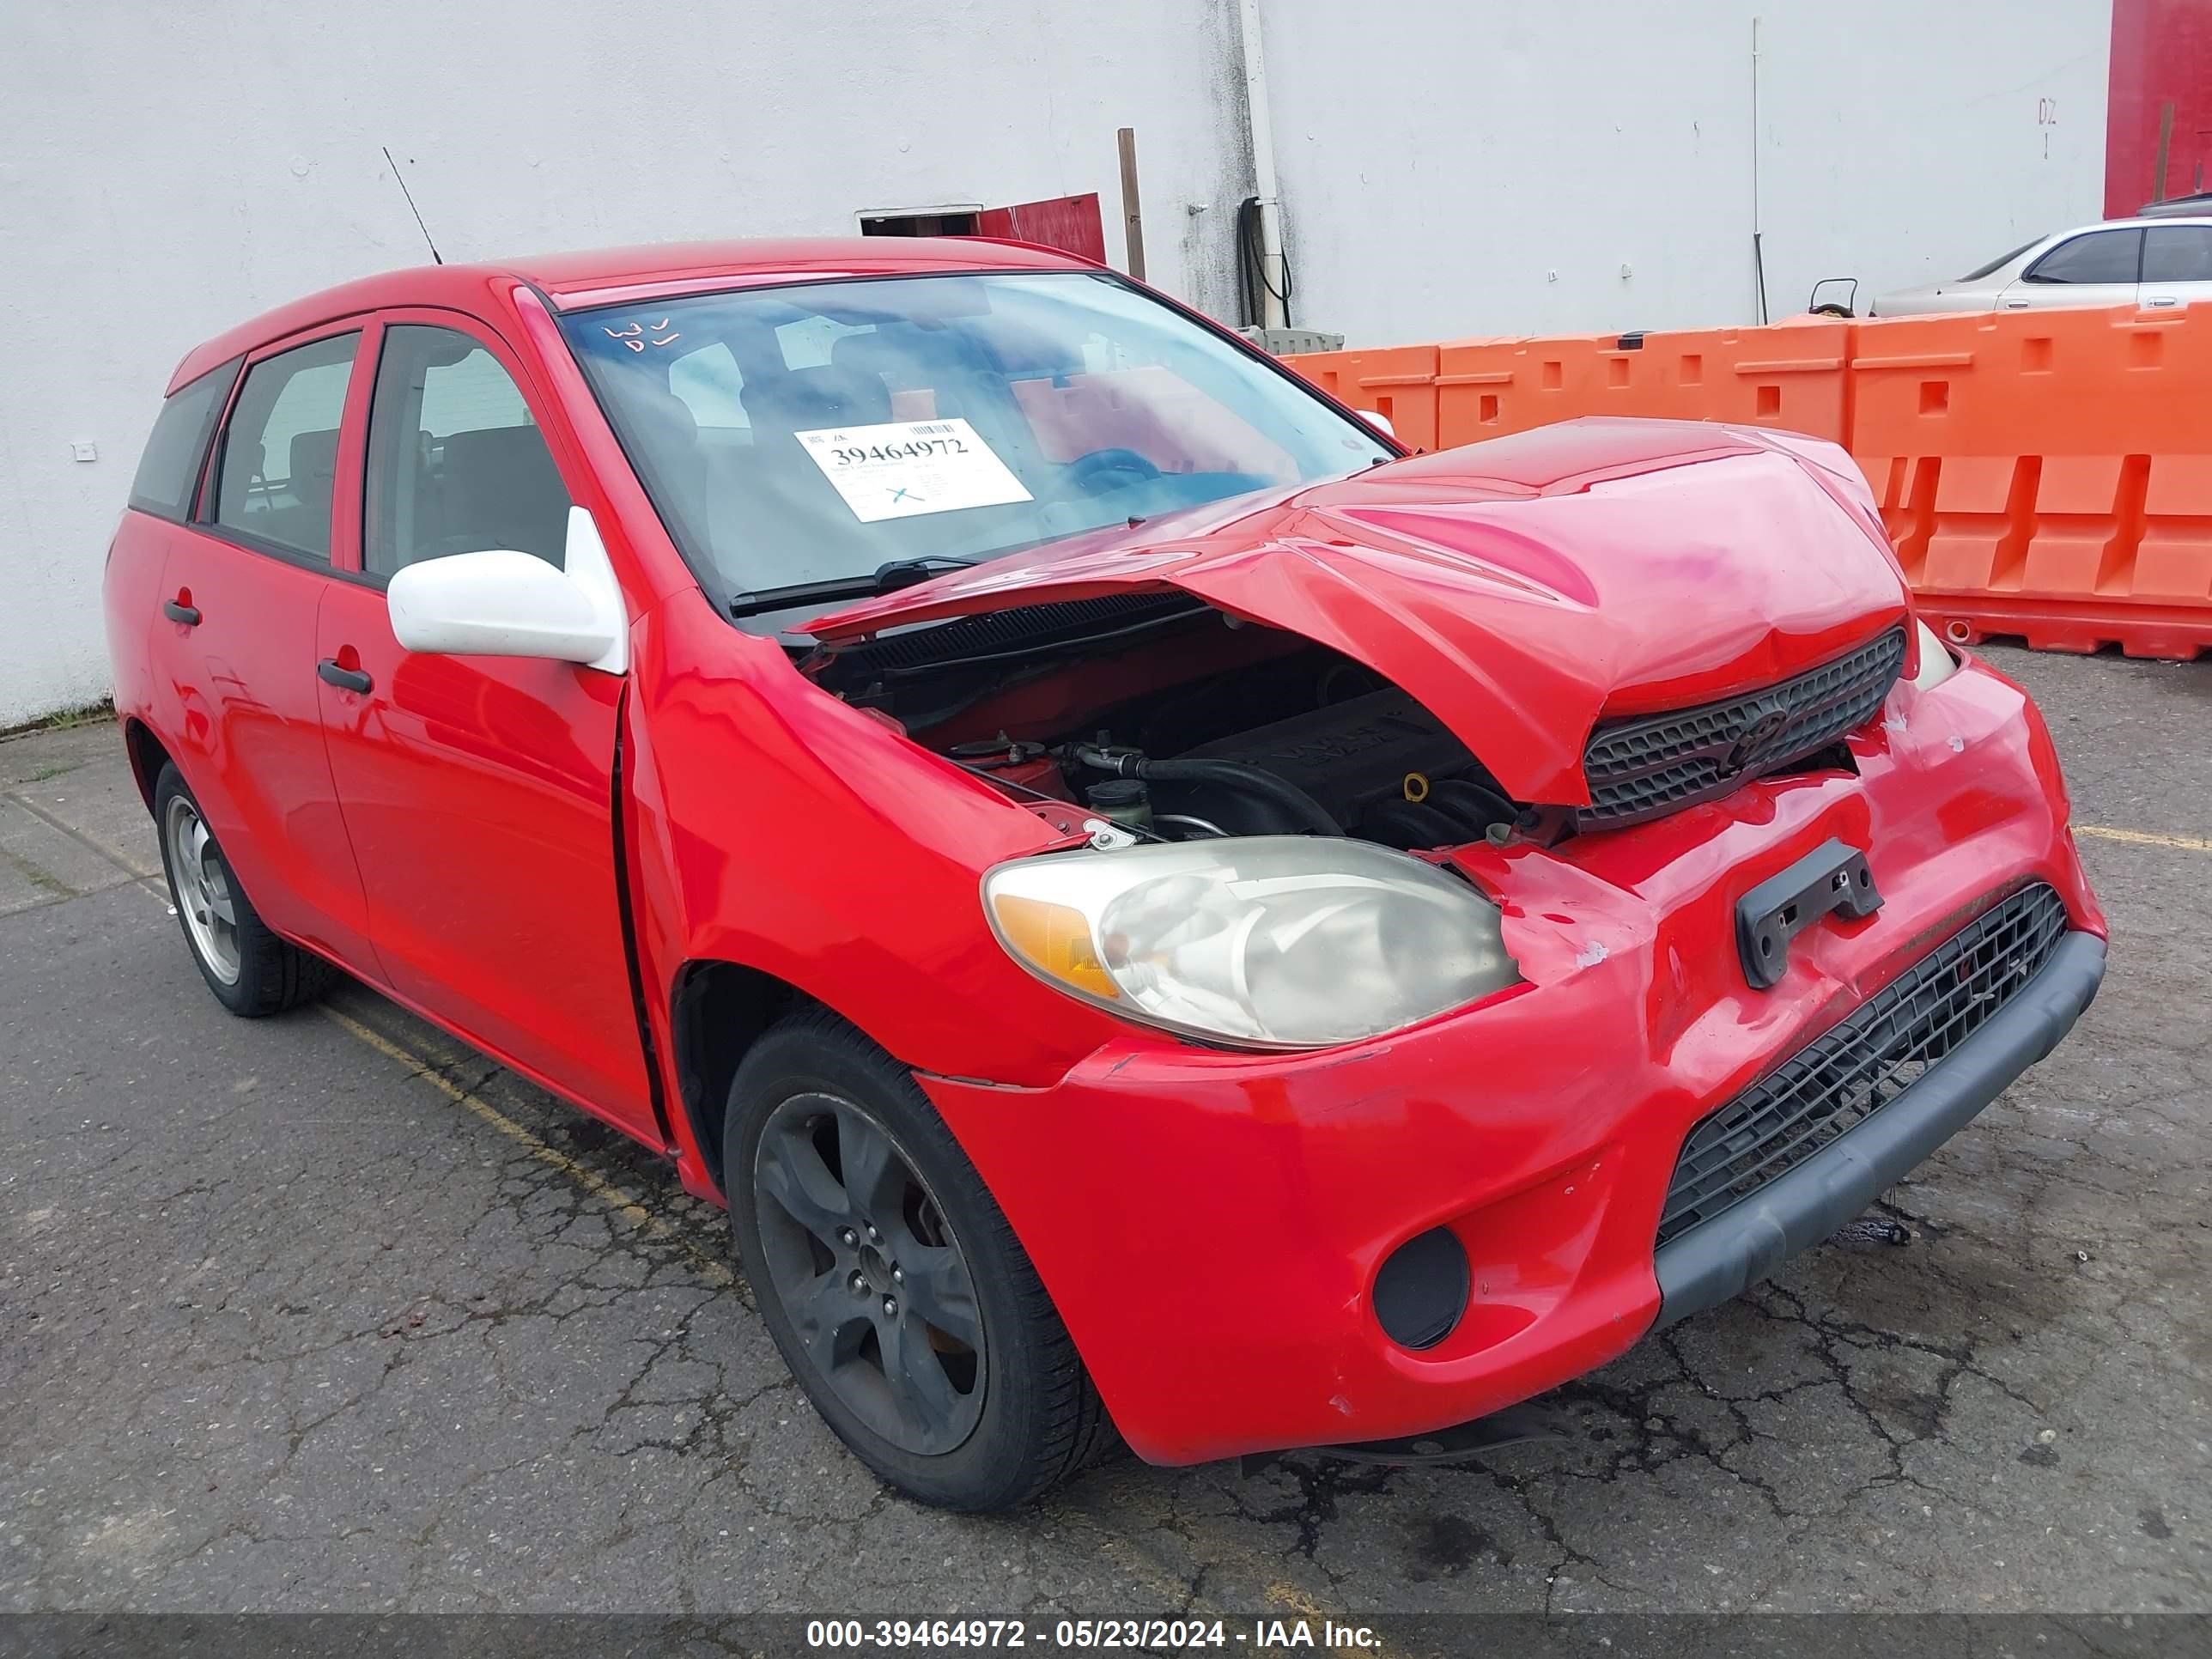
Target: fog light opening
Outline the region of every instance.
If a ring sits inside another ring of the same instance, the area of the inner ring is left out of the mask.
[[[1393,1341],[1412,1351],[1430,1348],[1443,1341],[1458,1324],[1467,1307],[1470,1280],[1469,1263],[1461,1240],[1447,1228],[1437,1227],[1408,1240],[1388,1257],[1376,1276],[1372,1300],[1378,1322]]]

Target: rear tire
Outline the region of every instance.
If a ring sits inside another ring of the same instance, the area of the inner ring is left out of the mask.
[[[909,1072],[842,1021],[818,1009],[793,1015],[753,1044],[734,1077],[725,1117],[724,1171],[737,1255],[771,1335],[815,1409],[864,1464],[905,1494],[932,1506],[972,1513],[1018,1506],[1075,1474],[1114,1443],[1110,1421],[1067,1333],[1003,1213]]]
[[[168,890],[194,963],[216,1000],[234,1014],[252,1018],[276,1013],[311,1000],[328,988],[337,971],[322,959],[273,933],[261,920],[238,882],[176,765],[165,763],[155,784],[154,811]]]

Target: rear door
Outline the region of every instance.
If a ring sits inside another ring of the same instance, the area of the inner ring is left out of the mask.
[[[2146,228],[2140,304],[2147,308],[2166,310],[2212,298],[2212,223],[2181,223]]]
[[[2140,227],[2087,231],[2058,244],[2033,262],[2021,277],[2000,293],[1999,307],[2005,309],[2131,305],[2136,301],[2144,235]]]
[[[340,473],[342,425],[364,331],[356,320],[295,335],[250,355],[228,404],[190,523],[170,530],[150,642],[152,716],[255,908],[272,927],[375,978],[361,884],[344,834],[323,738],[315,653],[318,610],[334,586],[333,552],[351,556],[349,525],[332,513]]]
[[[338,796],[366,889],[370,932],[394,993],[575,1100],[647,1139],[657,1139],[629,977],[616,878],[613,774],[620,678],[572,664],[543,659],[412,654],[392,635],[384,587],[407,564],[469,551],[514,548],[561,565],[572,490],[547,444],[543,403],[508,346],[483,324],[447,311],[386,313],[377,334],[359,510],[361,566],[323,607],[316,655],[326,669],[320,709]]]

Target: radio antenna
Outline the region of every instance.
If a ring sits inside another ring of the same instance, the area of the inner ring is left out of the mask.
[[[442,265],[442,260],[411,195],[404,179],[393,158],[388,144],[381,147],[385,157],[429,249],[434,264]]]

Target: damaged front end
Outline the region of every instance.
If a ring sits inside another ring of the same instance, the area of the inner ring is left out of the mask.
[[[1186,520],[975,568],[819,621],[809,675],[1047,823],[1059,838],[981,870],[985,913],[1007,956],[1066,994],[1127,1023],[1041,1090],[929,1076],[923,1086],[987,1176],[1036,1172],[1041,1197],[1006,1205],[1133,1446],[1161,1462],[1352,1442],[1387,1460],[1613,1358],[1647,1328],[1711,1305],[1862,1213],[2061,1036],[2096,988],[2103,927],[2072,851],[2050,738],[2020,690],[1922,629],[1848,461],[1826,447],[1717,429],[1601,422],[1393,465],[1204,522]],[[1206,1264],[1222,1235],[1263,1241],[1274,1267],[1267,1296],[1239,1299]],[[1081,1124],[1084,1156],[1041,1167],[1042,1121]],[[1144,1298],[1089,1273],[1101,1255],[1133,1265]],[[1189,1356],[1160,1356],[1149,1332],[1203,1330]]]
[[[1279,834],[1341,836],[1412,852],[1622,827],[1718,797],[1747,780],[1791,769],[1850,765],[1844,734],[1869,720],[1917,655],[1904,584],[1847,462],[1824,446],[1723,428],[1589,422],[1388,466],[1262,502],[1238,501],[1005,559],[860,605],[808,624],[822,644],[805,666],[818,684],[1020,799],[1055,802],[1166,841]]]
[[[1510,991],[1521,978],[1500,933],[1499,893],[1476,889],[1461,849],[1535,848],[1650,821],[1787,771],[1855,770],[1848,734],[1873,720],[1913,655],[1902,580],[1842,487],[1802,456],[1759,436],[1644,423],[1604,423],[1565,447],[1550,438],[1392,465],[1219,518],[995,563],[866,603],[810,626],[823,644],[805,665],[816,682],[1026,806],[1068,838],[1051,860],[1013,860],[985,878],[986,909],[1008,953],[1060,990],[1145,1024],[1243,1048],[1305,1048],[1363,1040]],[[1790,538],[1798,556],[1778,562],[1750,524]]]

